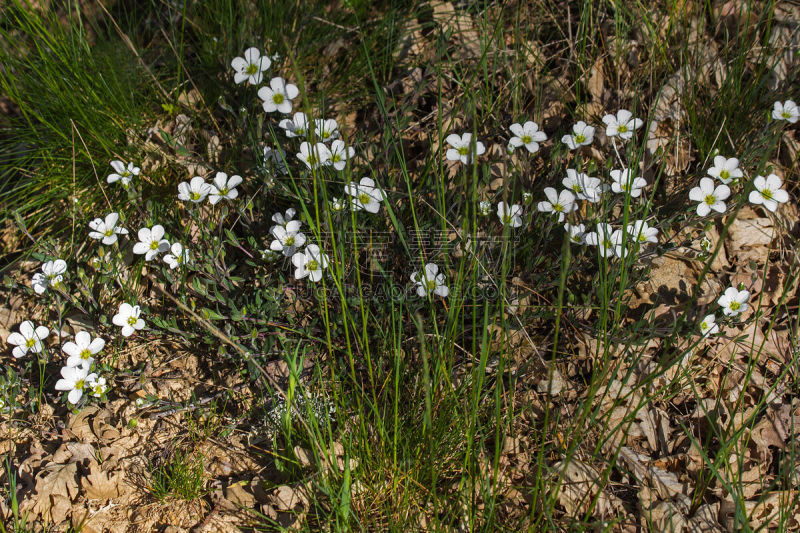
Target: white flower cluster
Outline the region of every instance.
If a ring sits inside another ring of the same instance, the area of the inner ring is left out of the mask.
[[[739,158],[726,158],[718,154],[714,159],[714,164],[707,171],[708,177],[701,178],[699,185],[690,190],[689,199],[698,203],[696,211],[699,216],[703,217],[714,211],[718,213],[724,213],[727,208],[725,201],[731,194],[731,186],[738,186],[745,173],[739,168]],[[781,178],[773,173],[766,177],[758,175],[752,181],[753,190],[749,193],[748,200],[755,205],[763,205],[769,212],[775,212],[780,204],[788,202],[789,195],[782,187],[783,183]],[[716,184],[715,179],[721,183]]]
[[[68,391],[68,401],[74,405],[78,403],[85,392],[100,399],[106,393],[109,388],[104,377],[99,377],[97,373],[92,371],[95,360],[95,355],[105,347],[105,341],[101,338],[92,339],[90,334],[85,331],[79,331],[75,336],[75,341],[65,343],[62,347],[62,351],[69,357],[60,372],[62,377],[55,385],[55,389],[61,391]],[[12,355],[18,359],[24,357],[28,353],[39,354],[43,352],[45,347],[44,343],[51,331],[45,326],[37,326],[30,320],[21,322],[18,332],[12,332],[5,341],[13,346]]]
[[[133,247],[133,254],[144,255],[146,261],[150,261],[163,252],[170,252],[162,258],[169,265],[170,269],[174,269],[181,265],[189,262],[190,258],[188,250],[180,243],[171,244],[164,238],[165,232],[163,226],[157,224],[153,226],[141,228],[137,233],[138,241]],[[103,244],[109,245],[117,242],[117,234],[129,234],[128,230],[117,225],[119,214],[113,211],[103,219],[97,218],[89,223],[91,231],[88,235],[92,238],[102,240]],[[63,273],[66,269],[66,263],[59,260],[42,265],[43,275],[38,274],[34,276],[33,285],[36,292],[41,294],[45,291],[48,280],[51,286],[57,286],[61,281]]]
[[[295,268],[295,278],[299,280],[307,277],[314,282],[320,281],[323,275],[323,271],[328,265],[328,258],[316,244],[308,244],[303,251],[298,251],[307,241],[306,237],[300,230],[302,221],[294,219],[297,211],[293,208],[288,208],[284,214],[276,213],[271,218],[276,224],[269,230],[274,238],[269,248],[274,252],[281,252],[285,257],[290,257]]]
[[[314,138],[319,139],[313,144],[308,141],[304,141],[300,144],[299,151],[296,156],[308,169],[315,170],[321,167],[331,167],[337,171],[345,170],[347,160],[352,159],[355,154],[354,148],[347,146],[343,140],[339,139],[338,122],[334,119],[314,119],[313,128],[309,131],[309,120],[304,112],[296,112],[292,119],[284,119],[279,124],[288,138],[307,137],[313,130]],[[330,142],[330,148],[324,143]]]
[[[207,183],[202,177],[198,176],[193,177],[189,182],[181,182],[178,186],[178,199],[185,202],[191,202],[197,204],[202,202],[208,198],[210,204],[215,205],[222,199],[231,201],[239,197],[237,188],[243,181],[242,177],[238,175],[229,176],[223,172],[217,172],[211,184]]]
[[[92,371],[95,361],[95,356],[105,347],[105,340],[99,337],[92,339],[90,334],[84,330],[76,333],[74,342],[67,342],[62,347],[62,351],[69,357],[60,372],[62,377],[55,385],[56,390],[68,392],[67,398],[69,402],[74,405],[78,403],[85,393],[97,398],[102,398],[109,389],[105,378]]]

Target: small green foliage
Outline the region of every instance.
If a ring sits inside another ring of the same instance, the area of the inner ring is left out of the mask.
[[[174,498],[191,501],[204,496],[207,492],[206,487],[207,478],[204,467],[204,457],[200,452],[188,450],[175,449],[167,457],[157,460],[150,465],[150,477],[148,489],[151,495],[160,501]]]

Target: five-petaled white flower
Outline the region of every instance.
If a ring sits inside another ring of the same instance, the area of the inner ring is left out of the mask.
[[[240,84],[246,81],[254,85],[261,83],[263,76],[263,71],[266,71],[271,65],[271,59],[267,56],[261,56],[260,51],[254,47],[246,49],[242,57],[235,57],[230,64],[235,71],[234,80],[236,84]]]
[[[585,243],[594,246],[598,246],[599,253],[601,257],[614,257],[618,244],[615,240],[614,231],[610,225],[605,223],[597,223],[597,231],[586,233],[584,237]]]
[[[615,115],[607,114],[601,119],[606,125],[606,135],[609,137],[619,137],[624,140],[628,140],[632,138],[634,131],[643,125],[643,121],[639,118],[635,118],[631,112],[622,108]]]
[[[336,138],[339,136],[338,127],[338,122],[334,119],[315,119],[315,134],[323,143]]]
[[[281,77],[275,77],[270,80],[270,87],[261,87],[258,91],[257,95],[263,102],[263,108],[265,112],[271,112],[278,111],[286,115],[292,111],[292,100],[297,97],[299,93],[298,89],[295,84],[288,83]]]
[[[236,188],[244,180],[238,175],[233,175],[229,177],[223,172],[217,172],[210,187],[211,187],[209,194],[209,202],[214,205],[224,198],[228,200],[232,200],[238,198],[238,191]]]
[[[447,136],[446,141],[451,147],[446,152],[446,160],[459,161],[464,164],[469,164],[475,156],[479,156],[486,152],[484,144],[480,141],[475,140],[475,148],[472,147],[472,133],[464,133],[463,135],[451,134]]]
[[[75,342],[69,341],[62,346],[62,351],[69,356],[66,363],[67,367],[84,366],[89,369],[94,361],[94,356],[104,348],[105,344],[105,340],[99,337],[92,339],[90,334],[85,331],[81,331],[75,334]]]
[[[709,214],[712,209],[722,214],[727,209],[724,200],[730,196],[730,189],[726,184],[721,184],[715,187],[713,179],[705,177],[700,180],[699,186],[690,189],[689,196],[690,200],[699,202],[696,212],[700,216],[705,216]]]
[[[522,146],[526,148],[529,153],[536,153],[539,149],[539,143],[544,142],[547,138],[546,134],[538,128],[538,124],[532,121],[528,121],[521,125],[517,123],[512,124],[509,128],[514,135],[508,143],[515,148]]]
[[[775,212],[780,204],[788,202],[789,198],[788,192],[782,189],[782,179],[778,176],[774,174],[770,174],[765,178],[759,175],[754,178],[753,183],[755,190],[750,192],[748,199],[752,203],[758,205],[763,204],[765,208],[771,212]]]
[[[93,373],[89,374],[89,367],[81,366],[66,366],[61,369],[62,379],[58,380],[55,385],[55,389],[61,391],[69,391],[68,396],[68,401],[73,405],[77,404],[83,395],[84,389],[88,389],[89,382],[95,380],[97,376]]]
[[[87,376],[87,381],[91,395],[98,398],[103,396],[109,389],[109,387],[106,383],[106,379],[103,377],[98,377],[94,374],[90,374],[90,376]],[[94,375],[94,379],[88,379],[93,377]]]
[[[573,169],[567,169],[567,176],[562,181],[563,186],[574,193],[579,200],[585,200],[595,204],[601,200],[602,187],[600,178],[590,177],[583,173],[579,173]]]
[[[127,187],[134,176],[138,176],[140,173],[140,168],[135,166],[132,162],[128,163],[126,167],[125,162],[118,160],[114,160],[110,163],[115,172],[110,174],[107,177],[107,183],[113,183],[119,181],[126,187]]]
[[[562,142],[567,145],[569,149],[574,150],[582,146],[590,145],[593,141],[595,128],[582,121],[578,121],[572,128],[572,133],[562,137]]]
[[[327,164],[331,157],[331,153],[327,146],[320,142],[319,142],[312,146],[308,141],[303,141],[300,146],[300,151],[296,154],[297,158],[301,161],[310,169],[315,169]]]
[[[478,209],[480,215],[485,216],[489,215],[491,211],[491,204],[488,200],[484,200],[479,202]]]
[[[162,225],[157,224],[149,228],[144,227],[140,229],[137,234],[139,241],[133,247],[133,253],[139,255],[145,255],[145,260],[150,261],[161,253],[169,250],[170,246],[169,242],[164,237],[165,231]]]
[[[276,225],[272,227],[270,231],[275,239],[271,242],[270,249],[276,252],[282,252],[284,256],[288,257],[294,255],[297,249],[303,246],[306,241],[306,236],[300,231],[301,222],[297,220],[292,220],[283,225]]]
[[[307,136],[309,124],[307,116],[302,112],[296,112],[291,120],[287,118],[279,121],[279,126],[284,129],[287,137],[303,137]]]
[[[646,180],[641,177],[634,177],[633,171],[630,169],[625,169],[619,170],[615,169],[610,171],[613,182],[611,186],[612,191],[616,193],[629,193],[631,197],[637,198],[641,196],[642,190],[647,184]]]
[[[328,266],[328,260],[326,255],[320,251],[320,248],[314,244],[309,244],[304,251],[295,253],[292,257],[292,262],[295,267],[295,279],[301,279],[307,277],[313,282],[317,282],[321,280],[323,274],[323,270]]]
[[[585,243],[586,226],[582,223],[575,225],[568,223],[564,223],[564,229],[568,232],[569,236],[569,240],[574,244],[583,245]]]
[[[736,316],[744,312],[748,309],[748,301],[751,295],[749,291],[745,290],[740,291],[735,287],[728,287],[723,294],[717,301],[719,305],[723,307],[723,313],[727,316]]]
[[[297,211],[293,208],[289,208],[285,211],[285,215],[279,212],[274,214],[271,218],[274,223],[285,226],[289,222],[294,219]]]
[[[719,326],[716,322],[716,318],[714,314],[706,315],[700,325],[701,334],[705,337],[719,333]]]
[[[140,306],[137,305],[133,306],[127,303],[122,303],[119,308],[117,313],[112,319],[112,323],[122,328],[122,335],[128,337],[135,333],[135,331],[143,329],[145,325],[144,319],[140,318],[141,312]]]
[[[346,204],[344,200],[338,197],[333,197],[330,203],[331,210],[335,212],[339,212],[345,210]]]
[[[726,158],[723,156],[716,156],[714,159],[714,165],[707,170],[708,175],[718,179],[721,182],[726,185],[739,178],[743,177],[743,173],[739,166],[739,162],[738,158]]]
[[[356,211],[363,209],[371,213],[378,213],[380,206],[380,202],[386,198],[385,192],[369,177],[363,177],[358,184],[352,180],[345,188],[345,193],[351,196],[351,208]]]
[[[355,155],[355,151],[353,147],[347,147],[343,141],[338,139],[331,142],[330,153],[330,157],[328,164],[333,166],[335,170],[340,171],[346,167],[346,161]]]
[[[659,230],[655,227],[650,227],[646,221],[642,220],[636,220],[632,225],[628,225],[627,232],[633,239],[636,243],[643,244],[648,242],[653,243],[657,243]]]
[[[499,201],[497,207],[497,215],[500,221],[504,226],[508,226],[512,228],[520,227],[522,224],[523,207],[518,204],[508,204],[502,201]]]
[[[88,223],[91,230],[89,237],[96,239],[102,239],[102,244],[110,245],[116,242],[119,234],[128,234],[128,230],[116,225],[119,220],[119,213],[113,212],[106,215],[105,219],[97,218]]]
[[[776,120],[785,120],[795,124],[800,118],[800,108],[793,100],[787,100],[784,102],[776,101],[773,108],[772,117]]]
[[[194,203],[200,203],[212,192],[212,186],[206,182],[201,176],[195,176],[188,182],[181,182],[178,186],[178,199],[182,201],[190,201]]]
[[[43,349],[43,345],[42,341],[46,339],[50,332],[48,328],[44,326],[35,326],[32,321],[26,320],[21,323],[19,327],[19,332],[12,332],[8,337],[6,341],[7,343],[15,346],[12,351],[13,357],[20,358],[27,354],[29,350],[33,353],[40,353]]]
[[[67,269],[67,265],[65,261],[61,259],[56,259],[58,260],[45,262],[41,268],[42,272],[33,274],[32,285],[36,294],[42,294],[50,287],[58,287],[63,282],[63,276]]]
[[[576,198],[574,193],[569,190],[562,190],[559,194],[553,187],[545,187],[544,191],[547,201],[541,201],[536,205],[539,212],[551,213],[557,215],[559,223],[564,221],[565,215],[577,209],[578,205],[575,202]]]
[[[439,269],[437,265],[432,263],[427,263],[422,272],[414,272],[411,276],[411,281],[415,283],[417,295],[421,297],[425,297],[430,294],[434,294],[445,298],[449,293],[449,289],[445,284],[445,277],[443,273],[439,273]]]
[[[173,270],[182,265],[190,262],[189,251],[183,247],[181,243],[176,242],[171,245],[170,250],[163,258],[164,262],[167,263],[171,270]]]

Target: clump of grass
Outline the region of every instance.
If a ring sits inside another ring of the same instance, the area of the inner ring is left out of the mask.
[[[150,465],[150,479],[148,490],[153,497],[160,501],[164,501],[171,498],[176,498],[190,502],[202,497],[207,493],[206,486],[206,476],[203,455],[196,451],[176,449],[166,458]]]
[[[29,512],[20,512],[19,506],[17,480],[16,471],[12,465],[10,456],[6,456],[5,471],[7,478],[7,486],[3,492],[2,497],[7,500],[9,505],[10,515],[5,517],[7,521],[5,524],[0,520],[0,533],[32,533],[36,531],[35,524],[29,522]]]
[[[0,90],[15,105],[15,112],[1,118],[0,153],[6,154],[0,159],[0,200],[10,208],[4,209],[2,217],[9,218],[14,210],[26,219],[30,231],[37,233],[40,227],[61,227],[64,220],[98,203],[103,197],[99,188],[95,165],[97,158],[107,159],[138,148],[125,146],[128,129],[137,126],[160,99],[141,64],[122,43],[109,37],[113,29],[107,21],[89,20],[78,10],[67,9],[69,22],[64,22],[58,10],[33,9],[25,2],[14,0],[3,7],[3,23],[0,28]],[[88,24],[92,24],[95,36],[89,39]]]

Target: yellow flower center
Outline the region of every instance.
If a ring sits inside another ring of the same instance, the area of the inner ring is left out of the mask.
[[[200,193],[194,191],[189,194],[191,200],[196,201],[200,199]]]
[[[370,196],[365,193],[361,193],[358,197],[359,201],[363,204],[365,205],[369,203],[371,199]]]
[[[461,146],[463,147],[459,147],[457,150],[460,155],[467,155],[469,152],[469,148],[465,146]]]
[[[739,302],[735,301],[734,301],[730,303],[729,308],[734,311],[736,311],[740,309],[741,305]]]
[[[710,194],[705,197],[704,202],[708,205],[710,206],[716,204],[717,200],[715,196],[716,195]]]
[[[306,266],[307,270],[311,271],[315,271],[319,269],[319,263],[315,260],[313,259],[308,262]]]
[[[719,172],[719,176],[722,180],[726,180],[730,178],[730,173],[728,170],[724,169]]]
[[[31,338],[26,340],[26,347],[28,348],[33,348],[36,342],[35,339]]]
[[[105,236],[108,237],[114,234],[113,229],[114,228],[109,228],[111,229],[107,229],[104,233]]]
[[[285,241],[285,246],[293,246],[295,242],[295,237],[293,236],[288,236]]]
[[[85,347],[80,353],[80,357],[81,359],[88,360],[92,355],[89,349]]]
[[[284,95],[280,93],[274,93],[273,98],[273,102],[276,104],[280,105],[284,100]]]
[[[559,213],[564,211],[564,207],[560,204],[557,203],[553,205],[553,209],[555,212],[559,212]]]
[[[791,117],[791,114],[789,112],[785,111],[780,115],[785,119],[787,119]]]
[[[258,67],[256,65],[251,63],[247,67],[245,72],[249,75],[253,75],[254,74],[258,71]]]
[[[432,291],[436,288],[436,284],[434,280],[427,280],[426,284],[427,288],[428,291]]]
[[[153,250],[157,250],[159,247],[159,243],[156,241],[152,241],[150,244],[150,249]]]
[[[773,193],[770,189],[766,189],[765,187],[760,193],[764,199],[772,199]]]
[[[130,326],[134,326],[137,322],[137,318],[133,316],[129,316],[131,317],[128,317],[127,322]]]
[[[576,193],[581,193],[583,192],[583,188],[577,183],[575,183],[574,185],[573,183],[572,190]]]
[[[628,131],[628,129],[626,125],[619,125],[618,128],[618,132],[620,133],[624,133]]]
[[[510,214],[504,214],[503,217],[503,222],[504,224],[508,224],[511,222],[512,218]]]
[[[75,389],[79,390],[83,390],[83,389],[85,385],[85,380],[81,379],[75,383]]]
[[[578,134],[573,137],[575,142],[578,144],[580,144],[586,141],[586,136],[582,134]]]
[[[526,145],[531,143],[532,141],[532,137],[528,135],[523,135],[521,138],[522,142]]]
[[[131,172],[127,170],[123,170],[120,174],[121,177],[127,177],[131,175]]]

